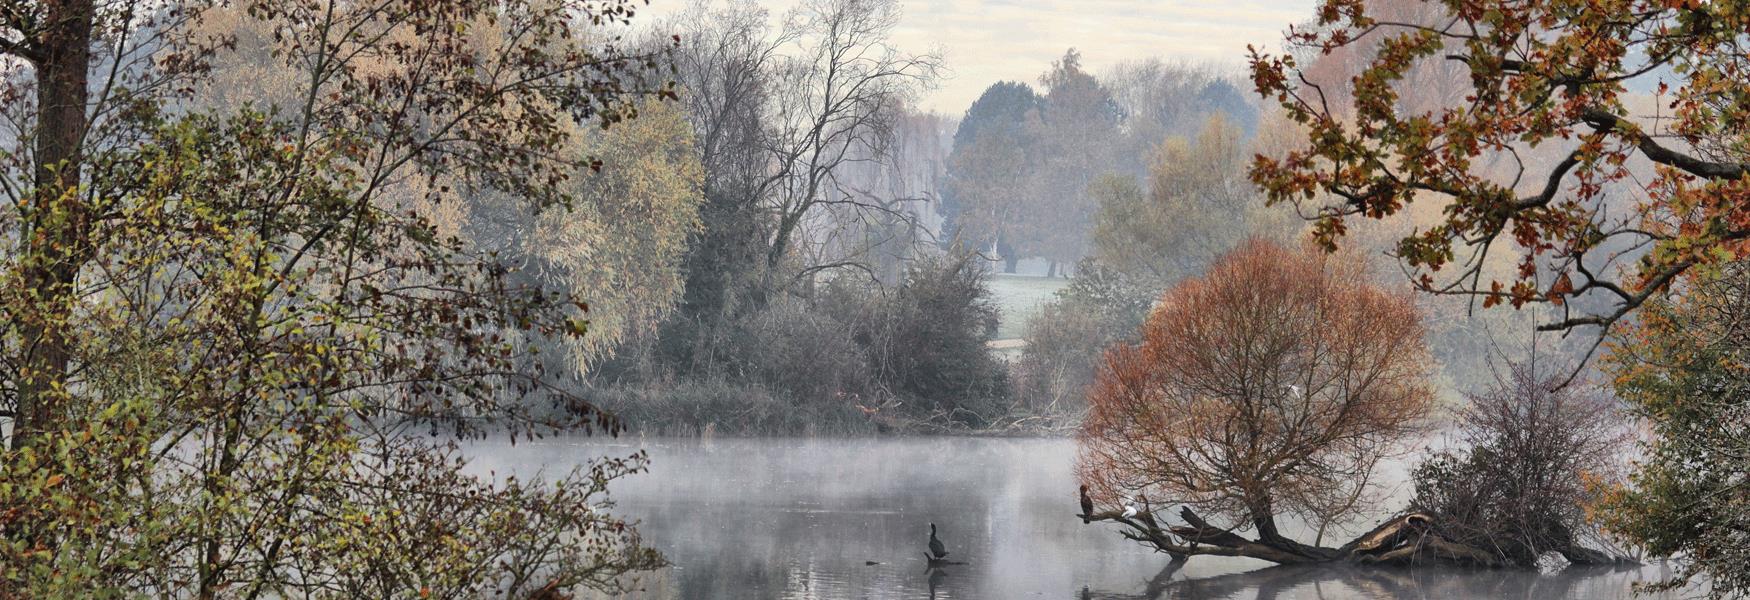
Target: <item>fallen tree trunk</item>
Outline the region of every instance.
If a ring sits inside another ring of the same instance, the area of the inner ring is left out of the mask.
[[[1388,520],[1344,545],[1334,548],[1307,545],[1285,540],[1272,541],[1248,539],[1230,530],[1212,526],[1188,507],[1182,507],[1179,516],[1186,524],[1162,527],[1152,513],[1146,512],[1128,517],[1116,510],[1076,515],[1086,522],[1111,521],[1125,526],[1119,534],[1181,560],[1198,555],[1233,556],[1259,559],[1285,565],[1329,563],[1348,563],[1366,565],[1441,565],[1490,568],[1511,566],[1502,556],[1487,549],[1451,540],[1438,533],[1433,516],[1423,513],[1404,514]],[[1553,549],[1574,565],[1635,564],[1631,559],[1576,545]]]

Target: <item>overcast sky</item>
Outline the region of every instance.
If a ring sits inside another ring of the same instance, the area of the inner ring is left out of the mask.
[[[1150,57],[1221,64],[1238,72],[1243,66],[1248,42],[1273,51],[1281,47],[1282,34],[1289,24],[1310,19],[1314,0],[900,0],[905,16],[892,41],[902,50],[916,52],[940,49],[952,74],[921,101],[922,108],[958,116],[986,87],[999,80],[1017,80],[1036,85],[1038,76],[1069,47],[1080,49],[1087,67],[1098,74],[1116,62]],[[685,5],[687,0],[652,0],[651,12],[665,15]],[[795,4],[796,0],[767,0],[763,2],[776,16]]]

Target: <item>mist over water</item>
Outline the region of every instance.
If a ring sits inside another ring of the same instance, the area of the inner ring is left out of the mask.
[[[628,455],[643,448],[651,457],[650,471],[612,484],[617,513],[638,520],[640,533],[675,565],[645,577],[637,599],[775,598],[790,599],[1034,598],[1325,599],[1395,598],[1660,598],[1633,594],[1631,584],[1671,574],[1658,564],[1620,571],[1571,569],[1562,572],[1303,568],[1276,567],[1253,559],[1200,556],[1181,564],[1120,537],[1112,525],[1083,525],[1076,517],[1075,444],[1068,439],[881,438],[696,440],[580,437],[521,442],[486,441],[468,447],[476,468],[503,474],[559,473],[593,457]],[[953,558],[966,563],[929,573],[923,555],[932,521]],[[1284,532],[1311,541],[1303,525],[1290,523]],[[1400,498],[1379,503],[1382,514],[1401,506]],[[1387,474],[1401,479],[1401,464]]]

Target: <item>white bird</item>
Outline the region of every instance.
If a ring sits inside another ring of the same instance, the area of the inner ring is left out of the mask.
[[[1125,518],[1132,518],[1138,515],[1139,511],[1132,501],[1127,499],[1122,516]]]
[[[1299,398],[1304,397],[1301,386],[1291,384],[1285,387],[1293,394],[1294,397]]]

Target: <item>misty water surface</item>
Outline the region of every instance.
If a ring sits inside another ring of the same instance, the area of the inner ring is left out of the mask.
[[[612,488],[620,514],[639,520],[639,530],[676,565],[643,578],[643,590],[632,598],[679,599],[736,598],[835,599],[1175,598],[1182,599],[1526,598],[1630,599],[1632,583],[1670,574],[1660,565],[1617,571],[1572,569],[1556,574],[1514,571],[1488,571],[1288,568],[1250,559],[1200,556],[1181,565],[1119,537],[1112,525],[1083,525],[1075,516],[1074,441],[1059,439],[742,439],[709,441],[658,439],[561,438],[516,444],[480,443],[470,448],[479,468],[522,475],[562,471],[589,457],[649,451],[652,471],[616,483]],[[937,524],[953,558],[969,563],[930,573],[922,557],[931,521]]]

